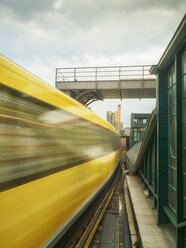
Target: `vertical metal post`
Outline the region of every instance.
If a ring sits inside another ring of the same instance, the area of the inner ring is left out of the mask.
[[[177,130],[177,136],[176,134],[177,142],[177,170],[176,179],[177,183],[176,200],[176,207],[177,205],[176,214],[176,220],[177,224],[176,231],[176,235],[177,247],[185,247],[184,240],[184,235],[186,235],[186,225],[184,228],[184,226],[180,228],[178,226],[179,223],[183,222],[183,211],[184,213],[183,204],[183,193],[184,195],[183,189],[184,191],[183,182],[183,171],[182,150],[183,143],[182,134],[182,84],[182,73],[181,66],[182,68],[181,59],[181,54],[179,51],[175,56],[176,76],[176,112],[177,120],[176,118]]]
[[[74,81],[76,81],[76,68],[74,68]]]
[[[157,169],[157,130],[156,128],[155,137],[154,135],[155,149],[155,192],[157,195],[157,172],[158,174]],[[157,205],[157,202],[156,203]]]
[[[158,200],[157,204],[158,216],[158,224],[168,223],[167,222],[167,217],[163,209],[164,206],[167,205],[168,197],[168,102],[167,79],[167,75],[166,71],[159,71],[158,73],[157,90],[157,174],[158,172],[157,179],[157,192]]]
[[[177,208],[176,214],[177,218],[177,223],[181,222],[182,221],[183,211],[183,201],[182,203],[183,195],[183,179],[182,175],[183,171],[182,165],[183,167],[182,160],[182,87],[181,82],[182,84],[181,71],[181,59],[178,53],[175,57],[176,75],[176,120],[177,130],[176,128],[177,148],[177,193],[176,191],[177,199],[177,204],[176,202]]]
[[[148,162],[147,157],[147,153],[145,153],[144,158],[144,167],[145,171],[144,172],[144,178],[147,179],[147,175],[148,171],[146,170],[148,170],[147,165],[147,160]]]
[[[152,185],[152,145],[154,144],[150,143],[148,150],[149,156],[149,185]]]
[[[57,67],[56,69],[55,82],[55,88],[58,88],[56,87],[57,85]]]
[[[144,82],[144,66],[142,66],[142,78]]]
[[[142,66],[142,77],[141,88],[141,92],[140,101],[142,97],[144,92],[144,66]]]

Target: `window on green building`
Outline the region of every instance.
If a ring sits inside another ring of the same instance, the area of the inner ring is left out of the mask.
[[[176,86],[175,67],[175,63],[173,63],[168,72],[168,179],[169,177],[168,184],[168,204],[173,211],[176,212]]]
[[[184,207],[183,205],[184,212],[183,210],[184,218],[186,218],[186,50],[185,50],[182,56],[182,132],[183,130],[182,134],[183,142],[182,141],[183,147],[182,154],[183,154],[182,158],[183,168],[183,201]]]

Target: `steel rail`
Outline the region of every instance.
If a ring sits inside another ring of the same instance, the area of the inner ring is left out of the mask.
[[[94,68],[112,68],[127,67],[125,68],[131,67],[135,67],[133,68],[138,67],[150,67],[153,65],[130,65],[132,66],[128,65],[129,66],[125,65],[127,66],[101,66],[95,67],[97,66],[93,67],[93,66],[88,67],[90,66],[86,66],[82,67],[84,66],[80,67],[65,67],[61,68],[59,67],[55,69],[72,69],[76,68],[79,69]]]
[[[117,77],[117,75],[112,74],[108,75],[110,74],[106,75],[99,75],[99,78],[110,77]],[[137,74],[132,74],[134,75],[121,75],[121,77],[124,76],[122,77],[126,77],[139,76],[137,77],[141,76],[142,78],[143,75]],[[92,78],[95,76],[86,75],[88,76],[78,76],[78,78]],[[73,76],[68,76],[68,78],[73,78]],[[145,75],[149,75],[147,74],[143,74]],[[150,78],[150,75],[149,76]]]
[[[120,163],[120,160],[118,160],[117,164],[114,170],[111,174],[106,180],[97,190],[93,195],[92,194],[88,200],[69,218],[53,235],[43,244],[41,248],[64,247],[64,244],[62,247],[61,242],[62,242],[66,239],[65,235],[66,235],[68,240],[68,232],[70,232],[70,243],[67,239],[67,244],[65,244],[65,247],[70,247],[68,246],[75,242],[74,237],[72,242],[72,234],[71,230],[74,226],[75,227],[74,231],[76,231],[75,238],[76,238],[78,234],[80,236],[79,229],[77,233],[77,228],[81,229],[80,228],[80,224],[82,222],[78,220],[81,218],[82,218],[83,214],[88,210],[95,201],[99,195],[100,196],[105,189],[109,184],[112,178],[113,178],[117,171]],[[76,226],[77,224],[75,223],[78,223],[78,227]],[[81,227],[81,228],[85,228],[83,227],[85,226]],[[89,215],[90,217],[90,212]]]
[[[76,248],[78,248],[89,247],[89,246],[96,231],[102,218],[105,211],[112,197],[118,182],[119,176],[119,170],[118,170],[117,174],[109,190],[102,201],[94,215],[91,220],[85,231],[82,236],[79,242],[76,246]]]
[[[138,65],[134,66],[112,66],[92,67],[84,67],[64,68],[57,68],[56,71],[56,83],[60,82],[73,81],[71,82],[85,81],[85,77],[86,78],[88,83],[88,81],[100,81],[104,79],[102,78],[113,78],[116,80],[120,80],[128,77],[133,78],[131,77],[136,78],[135,77],[144,79],[154,78],[154,75],[151,75],[149,71],[151,67],[151,65]]]

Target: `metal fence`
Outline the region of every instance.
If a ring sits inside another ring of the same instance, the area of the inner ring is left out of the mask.
[[[119,80],[142,79],[151,79],[155,78],[155,76],[150,74],[149,71],[151,67],[151,65],[139,65],[135,66],[118,66],[96,67],[85,67],[63,68],[57,68],[56,71],[56,82],[61,82],[68,81],[72,82],[81,81],[98,81]]]

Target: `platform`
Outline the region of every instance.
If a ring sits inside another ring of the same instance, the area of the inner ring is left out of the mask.
[[[126,184],[127,182],[130,197],[134,212],[141,241],[143,248],[169,248],[167,241],[164,234],[162,230],[156,223],[156,219],[152,209],[148,202],[146,197],[142,189],[142,187],[137,177],[128,175],[126,177]]]

